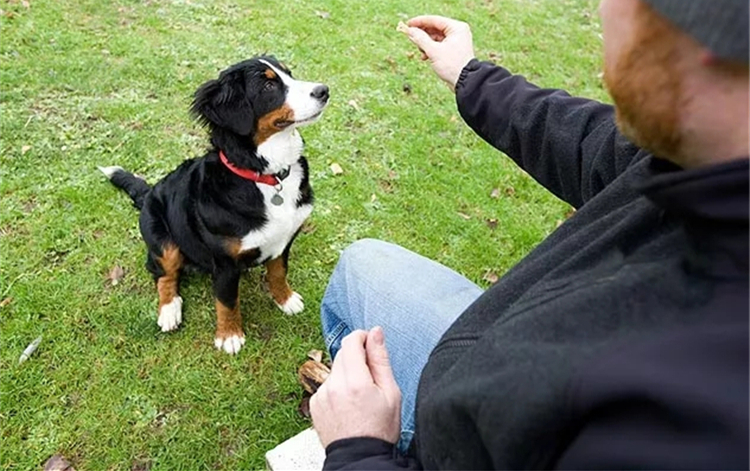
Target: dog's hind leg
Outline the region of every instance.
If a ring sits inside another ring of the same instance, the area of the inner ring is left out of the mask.
[[[216,303],[217,324],[215,342],[215,347],[231,354],[237,354],[245,342],[245,337],[242,327],[242,318],[240,312],[238,290],[239,292],[240,270],[232,263],[217,263],[213,275],[213,286]]]
[[[178,247],[174,243],[169,242],[162,244],[161,253],[156,254],[150,251],[149,256],[148,268],[154,274],[159,298],[158,324],[163,332],[175,330],[182,321],[182,299],[179,295],[179,281],[180,271],[183,267],[184,259]]]
[[[300,294],[292,290],[289,285],[287,279],[289,248],[290,250],[291,242],[286,248],[281,256],[265,262],[266,272],[266,278],[269,290],[277,306],[286,314],[295,314],[301,312],[304,308],[303,298]]]

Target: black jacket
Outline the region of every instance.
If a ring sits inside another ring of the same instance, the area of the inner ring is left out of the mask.
[[[549,190],[579,210],[464,312],[435,347],[422,374],[416,404],[416,433],[409,458],[394,457],[393,446],[368,437],[333,442],[327,449],[326,469],[393,469],[406,466],[432,469],[583,468],[748,468],[748,161],[744,159],[701,169],[683,170],[632,145],[616,130],[611,106],[572,97],[561,91],[540,89],[496,66],[474,60],[462,71],[457,87],[458,108],[463,118],[480,136],[505,153]]]

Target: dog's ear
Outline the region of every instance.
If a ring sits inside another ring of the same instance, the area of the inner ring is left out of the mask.
[[[211,80],[202,85],[195,93],[191,108],[191,112],[200,120],[206,124],[228,129],[240,135],[250,135],[254,125],[254,114],[245,92],[245,85],[241,70],[225,75],[216,80]]]

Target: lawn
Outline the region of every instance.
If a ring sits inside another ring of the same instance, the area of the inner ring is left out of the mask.
[[[599,29],[595,0],[352,1],[68,0],[1,0],[0,5],[1,102],[0,169],[0,451],[0,469],[38,469],[52,454],[61,453],[79,470],[122,469],[262,469],[266,450],[310,425],[297,411],[302,392],[295,371],[310,349],[322,349],[318,310],[325,284],[344,246],[368,236],[391,241],[444,263],[484,287],[506,271],[558,225],[570,210],[473,133],[459,118],[452,95],[395,29],[398,21],[427,11],[463,19],[472,25],[478,58],[498,62],[543,86],[561,88],[590,98],[605,99],[599,74]],[[309,224],[292,249],[290,284],[306,298],[306,310],[295,316],[284,316],[262,290],[260,270],[249,272],[240,284],[247,344],[235,358],[213,347],[215,318],[209,278],[195,274],[182,280],[186,319],[178,332],[162,334],[156,324],[156,299],[137,225],[137,214],[126,196],[108,184],[96,165],[121,165],[155,182],[184,159],[201,154],[207,143],[205,133],[186,113],[194,90],[228,65],[264,51],[278,56],[302,79],[328,83],[333,99],[321,122],[303,130],[317,203]],[[18,366],[19,354],[40,334],[43,340],[31,359]],[[110,274],[119,266],[125,275],[114,283]],[[329,167],[336,162],[344,172],[337,175]]]

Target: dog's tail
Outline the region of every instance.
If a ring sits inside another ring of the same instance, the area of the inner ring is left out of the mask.
[[[97,167],[103,173],[104,173],[113,185],[127,193],[133,201],[133,205],[140,210],[144,203],[144,198],[151,189],[151,186],[147,184],[144,180],[126,171],[122,167],[116,166],[108,167]]]

